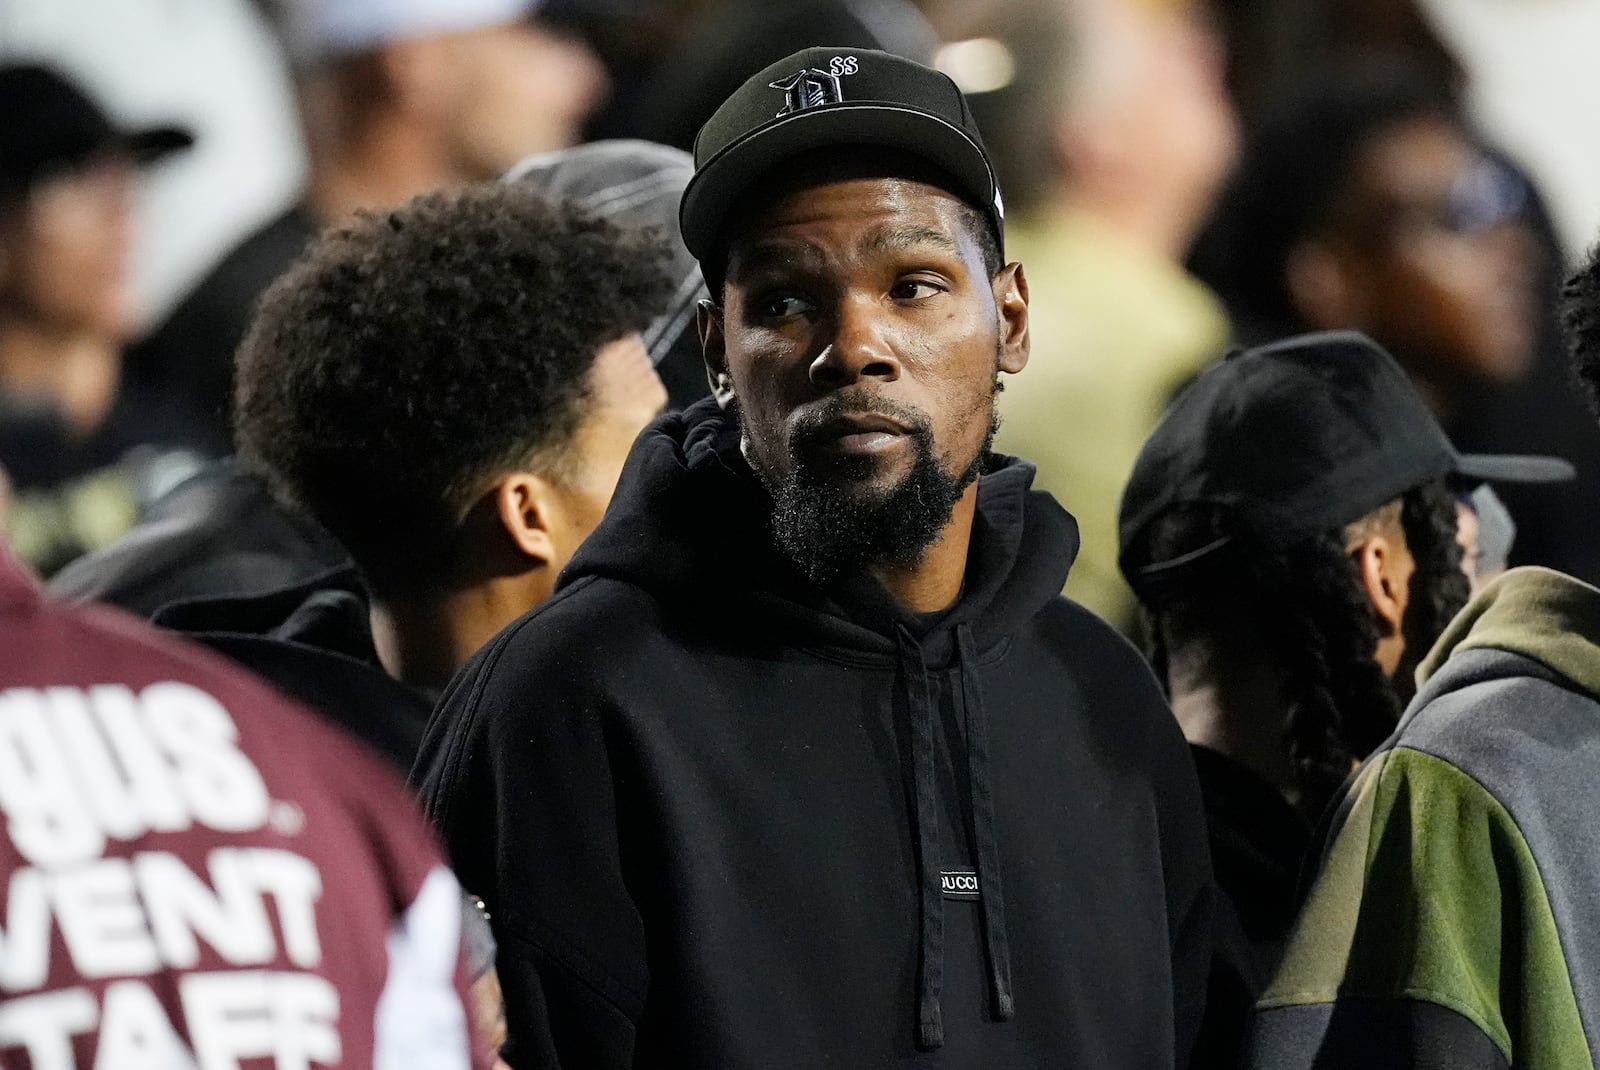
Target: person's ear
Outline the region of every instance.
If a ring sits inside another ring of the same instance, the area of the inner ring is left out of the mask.
[[[1300,242],[1290,250],[1285,262],[1285,288],[1297,314],[1314,329],[1335,329],[1361,326],[1364,318],[1359,283],[1351,266],[1338,251],[1319,239]]]
[[[723,322],[723,309],[710,300],[700,300],[697,310],[697,323],[712,394],[721,408],[727,410],[733,403],[735,398],[731,375],[727,368]]]
[[[1349,550],[1357,565],[1363,589],[1378,619],[1380,639],[1400,634],[1408,599],[1406,589],[1399,574],[1397,550],[1390,539],[1382,534],[1373,534]]]
[[[556,560],[558,552],[552,537],[557,507],[551,485],[537,476],[523,472],[514,472],[501,478],[491,490],[495,515],[512,545],[524,556],[541,565],[547,565]]]
[[[1387,677],[1394,677],[1405,653],[1404,620],[1409,603],[1410,572],[1405,563],[1410,560],[1400,546],[1385,534],[1374,534],[1349,549],[1357,568],[1361,587],[1373,611],[1379,637],[1374,657]]]
[[[1000,326],[999,370],[1014,375],[1026,366],[1030,354],[1029,291],[1023,266],[1017,261],[1005,266],[993,280],[994,294]]]

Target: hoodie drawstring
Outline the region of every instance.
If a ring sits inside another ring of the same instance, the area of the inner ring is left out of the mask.
[[[918,641],[903,625],[896,630],[910,720],[921,938],[917,1005],[918,1045],[926,1050],[942,1046],[944,1037],[941,1000],[944,958],[944,904],[940,880],[939,829],[935,734],[938,729],[927,665]],[[956,648],[966,709],[966,761],[972,810],[974,863],[980,888],[979,901],[994,1017],[1002,1022],[1015,1017],[989,764],[987,725],[971,627],[964,623],[956,628]]]
[[[973,823],[975,864],[980,892],[980,907],[991,982],[992,1012],[997,1020],[1010,1021],[1015,1013],[1008,942],[989,766],[989,741],[982,689],[976,667],[978,660],[970,626],[964,623],[956,628],[957,649],[966,704],[967,745],[966,750]]]
[[[939,870],[938,823],[934,740],[935,724],[927,670],[919,643],[903,625],[897,631],[909,713],[914,787],[914,817],[917,836],[917,867],[921,939],[917,1004],[918,1044],[924,1048],[938,1048],[943,1042],[941,994],[943,974],[944,913]]]

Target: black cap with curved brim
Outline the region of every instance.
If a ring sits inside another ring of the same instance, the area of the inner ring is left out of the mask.
[[[1284,549],[1314,535],[1340,529],[1424,483],[1442,478],[1474,485],[1484,482],[1555,482],[1573,479],[1574,468],[1564,460],[1544,456],[1460,455],[1393,358],[1370,339],[1356,332],[1336,331],[1302,336],[1234,354],[1205,371],[1180,394],[1142,449],[1123,497],[1119,519],[1122,569],[1132,588],[1143,594],[1229,544],[1228,536],[1202,546],[1166,548],[1161,560],[1151,560],[1146,538],[1154,522],[1174,509],[1194,505],[1215,507],[1226,515],[1228,528],[1266,550]]]
[[[99,107],[56,70],[32,63],[0,67],[0,164],[0,202],[24,195],[33,184],[54,174],[75,169],[104,152],[123,151],[142,166],[194,145],[192,133],[178,126],[162,126],[133,130],[119,130]]]
[[[897,149],[925,160],[950,179],[952,192],[972,205],[991,225],[999,248],[1004,248],[1003,204],[992,165],[964,96],[948,76],[915,62],[877,50],[818,46],[795,53],[751,77],[706,121],[695,141],[696,172],[685,191],[679,210],[684,241],[711,278],[716,272],[708,261],[720,254],[722,232],[729,213],[745,189],[783,163],[813,150],[858,145]]]

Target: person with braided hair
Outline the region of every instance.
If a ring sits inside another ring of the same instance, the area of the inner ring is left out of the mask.
[[[1449,1067],[1455,1070],[1534,1070],[1600,1066],[1600,860],[1595,784],[1600,745],[1600,589],[1547,568],[1513,568],[1488,584],[1452,622],[1417,671],[1419,691],[1397,728],[1346,787],[1317,854],[1320,868],[1275,977],[1259,1002],[1249,1033],[1247,1066],[1263,1069]],[[1564,317],[1577,378],[1600,401],[1600,254],[1593,254],[1565,289]]]
[[[1464,457],[1454,450],[1393,358],[1361,334],[1331,331],[1236,354],[1204,373],[1180,395],[1141,453],[1121,506],[1121,567],[1144,607],[1149,653],[1193,753],[1202,785],[1216,878],[1228,905],[1219,924],[1202,1049],[1210,1065],[1234,1065],[1249,1007],[1270,978],[1295,917],[1297,877],[1317,819],[1356,765],[1392,732],[1411,693],[1411,672],[1469,596],[1449,479],[1561,479],[1571,468],[1548,458]]]

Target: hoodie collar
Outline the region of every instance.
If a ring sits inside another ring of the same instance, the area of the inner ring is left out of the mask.
[[[1483,589],[1451,623],[1416,672],[1419,688],[1437,673],[1453,655],[1472,649],[1493,648],[1525,656],[1550,668],[1591,694],[1600,695],[1600,589],[1553,570],[1533,566],[1510,570]]]

